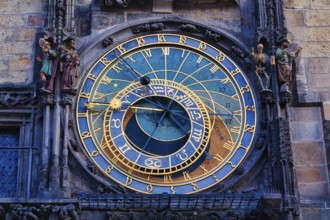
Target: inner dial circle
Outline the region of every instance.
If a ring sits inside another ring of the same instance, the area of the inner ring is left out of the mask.
[[[181,139],[188,135],[191,129],[190,121],[189,116],[186,110],[177,102],[169,98],[160,96],[154,97],[148,97],[156,103],[152,103],[143,99],[137,102],[134,106],[138,108],[135,109],[135,119],[140,129],[147,135],[152,135],[155,140],[156,139],[165,142]],[[159,119],[164,115],[164,116],[160,123],[158,123]],[[157,128],[153,134],[151,133],[157,126]],[[157,103],[161,103],[162,106],[156,105]],[[167,110],[164,108],[170,105]]]
[[[116,110],[109,108],[106,115],[105,126],[107,129],[106,139],[110,153],[108,150],[109,157],[121,161],[122,165],[137,172],[156,175],[163,175],[169,173],[173,173],[184,169],[197,161],[204,153],[208,145],[210,136],[211,124],[207,109],[203,103],[196,94],[184,86],[172,81],[156,79],[151,81],[148,87],[142,85],[137,82],[132,84],[121,92],[117,94],[116,99],[122,100],[123,105],[120,110]]]

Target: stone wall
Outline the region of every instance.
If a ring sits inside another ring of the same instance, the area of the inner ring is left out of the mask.
[[[47,0],[26,0],[22,1],[18,0],[2,0],[0,10],[0,84],[5,84],[25,85],[33,83],[33,67],[35,54],[34,53],[35,49],[36,35],[37,32],[41,32],[47,12]]]
[[[297,175],[298,187],[301,197],[301,219],[328,219],[330,214],[329,202],[329,186],[330,136],[330,21],[329,17],[330,9],[330,0],[284,0],[286,23],[288,30],[288,37],[293,47],[301,46],[303,49],[300,59],[297,60],[298,66],[296,78],[297,82],[297,87],[298,103],[303,106],[305,105],[309,106],[313,105],[316,107],[299,107],[291,108],[290,113],[291,136],[294,159]]]
[[[288,37],[292,44],[301,46],[303,48],[297,74],[298,100],[303,103],[310,103],[330,101],[330,66],[330,21],[329,17],[330,9],[330,0],[284,0],[286,23],[288,30]]]

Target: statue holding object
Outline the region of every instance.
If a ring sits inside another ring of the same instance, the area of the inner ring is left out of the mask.
[[[42,62],[42,66],[40,71],[40,75],[41,85],[40,91],[46,93],[52,93],[53,89],[53,83],[56,73],[56,65],[55,61],[58,56],[57,52],[54,50],[52,48],[53,41],[52,38],[40,38],[39,41],[39,46],[41,47],[43,55],[41,59],[39,56],[36,57],[37,61]]]
[[[267,54],[262,52],[264,47],[260,42],[257,46],[257,52],[255,55],[254,48],[252,48],[252,56],[254,60],[255,66],[255,73],[259,81],[262,91],[267,90],[269,90],[270,79],[270,75],[267,72],[269,62],[269,58]]]
[[[281,86],[281,91],[288,91],[287,86],[288,81],[291,80],[292,74],[292,61],[299,56],[300,53],[302,49],[300,46],[296,52],[289,52],[289,41],[284,37],[280,37],[281,38],[278,38],[276,44],[277,42],[278,47],[275,54],[277,63],[278,72],[278,76],[279,82]]]
[[[78,66],[80,65],[78,53],[76,49],[75,40],[73,37],[68,37],[63,41],[63,45],[61,47],[61,54],[60,58],[61,62],[62,82],[62,91],[69,92],[73,92],[75,91],[74,78],[78,78]]]

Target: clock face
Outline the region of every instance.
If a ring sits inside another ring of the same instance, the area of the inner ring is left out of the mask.
[[[222,181],[235,170],[245,157],[250,149],[257,131],[258,121],[258,109],[253,89],[243,72],[225,53],[203,41],[188,36],[164,33],[137,37],[121,44],[102,55],[90,69],[82,83],[76,103],[76,118],[78,131],[85,150],[91,159],[106,176],[120,184],[139,192],[148,193],[192,193],[204,190]]]

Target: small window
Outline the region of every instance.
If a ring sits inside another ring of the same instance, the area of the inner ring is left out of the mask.
[[[12,128],[4,127],[0,127],[0,198],[13,197],[18,196],[18,186],[19,158],[19,137],[20,135],[19,128],[14,127]]]

